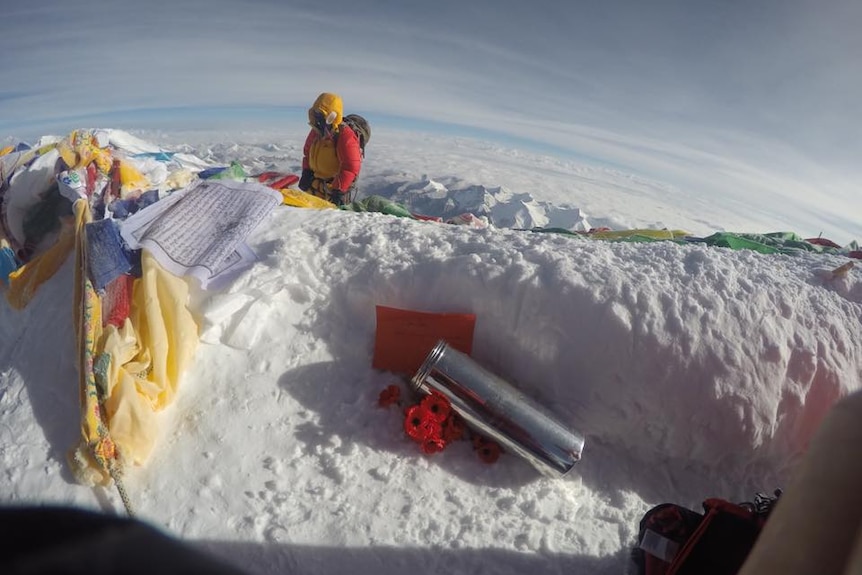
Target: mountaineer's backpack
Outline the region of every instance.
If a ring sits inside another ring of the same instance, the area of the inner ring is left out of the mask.
[[[700,513],[676,504],[666,503],[654,507],[645,514],[639,524],[638,546],[631,551],[637,575],[735,575],[742,566],[746,559],[781,492],[777,489],[774,497],[758,493],[754,501],[737,504],[718,498],[708,498],[703,503],[704,513]]]
[[[357,114],[350,114],[343,117],[343,122],[351,128],[357,136],[359,140],[362,157],[365,158],[365,148],[371,136],[370,126],[365,118]]]

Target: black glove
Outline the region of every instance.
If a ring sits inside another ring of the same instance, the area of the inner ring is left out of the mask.
[[[337,190],[330,190],[329,197],[329,201],[337,206],[344,206],[344,199],[345,195],[344,192]]]
[[[314,176],[314,172],[310,169],[303,169],[298,185],[299,189],[303,191],[307,191],[310,189]]]

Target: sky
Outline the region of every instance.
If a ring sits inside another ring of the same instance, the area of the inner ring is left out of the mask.
[[[669,500],[697,510],[707,496],[742,502],[786,484],[818,425],[837,400],[862,387],[862,282],[858,266],[841,275],[833,272],[852,260],[841,254],[766,255],[693,243],[625,243],[479,224],[474,226],[410,220],[382,214],[275,206],[245,239],[258,261],[223,287],[206,290],[190,277],[188,305],[199,328],[199,345],[171,404],[157,416],[158,436],[152,455],[126,472],[125,485],[137,517],[160,530],[249,573],[297,572],[458,573],[624,573],[641,516],[652,506]],[[408,388],[397,374],[373,369],[377,305],[433,313],[475,313],[472,359],[540,404],[586,439],[582,458],[565,477],[546,477],[514,452],[486,465],[464,440],[428,457],[405,434],[399,408],[379,408],[379,393],[392,384]],[[659,213],[658,197],[681,223],[722,220],[725,212],[709,213],[696,195],[658,193],[662,187],[622,172],[457,138],[421,139],[421,158],[393,135],[363,170],[363,193],[418,200],[433,194],[454,203],[480,187],[491,222],[519,216],[521,224],[580,226],[614,223],[617,230]],[[76,484],[65,459],[81,434],[71,309],[74,258],[70,258],[22,311],[0,302],[0,504],[57,503],[122,515],[124,507],[116,490]],[[301,158],[300,139],[187,133],[135,135],[108,130],[119,156],[161,150],[180,152],[190,167],[239,161],[250,175],[271,169],[294,174]],[[576,177],[583,181],[590,210],[555,202]],[[521,165],[543,166],[545,185],[528,193]]]
[[[367,2],[247,1],[75,2],[52,1],[4,6],[0,32],[4,86],[0,92],[0,134],[28,138],[84,126],[142,127],[303,126],[305,109],[322,90],[341,93],[349,109],[368,115],[375,126],[478,136],[651,177],[699,196],[730,196],[769,207],[786,195],[812,197],[824,219],[836,225],[857,225],[862,206],[858,193],[860,144],[855,129],[862,120],[860,78],[862,7],[851,0],[820,2],[770,0],[758,3],[613,0],[609,2],[446,1],[420,6],[377,0]]]

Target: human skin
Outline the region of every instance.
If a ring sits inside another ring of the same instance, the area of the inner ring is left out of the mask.
[[[862,391],[858,391],[838,402],[826,416],[789,484],[776,505],[739,575],[862,574]]]

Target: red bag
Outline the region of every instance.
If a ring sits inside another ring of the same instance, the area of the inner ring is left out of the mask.
[[[710,498],[703,501],[704,514],[698,513],[675,504],[664,503],[653,508],[646,513],[640,524],[637,547],[632,556],[640,575],[734,575],[740,570],[756,541],[772,507],[780,495],[779,489],[772,498],[758,493],[754,503],[737,504],[718,498]]]
[[[705,516],[687,508],[671,503],[664,503],[651,508],[640,521],[637,547],[632,552],[632,559],[638,568],[636,572],[640,575],[667,575],[673,561],[682,547],[698,528]]]
[[[698,527],[673,560],[667,575],[734,575],[739,571],[759,534],[765,519],[750,509],[721,499],[713,498],[706,500],[703,504],[706,513]]]

